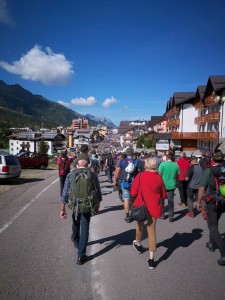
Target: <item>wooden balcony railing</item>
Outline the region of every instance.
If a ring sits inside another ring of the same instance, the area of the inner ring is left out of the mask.
[[[210,140],[218,140],[219,138],[219,132],[198,132],[200,133],[194,132],[182,132],[184,133],[176,132],[171,132],[171,135],[172,139],[193,139]]]
[[[171,117],[173,114],[172,110],[171,110],[167,112],[166,115],[167,118]]]
[[[204,116],[200,116],[202,117],[197,117],[194,119],[194,123],[197,125],[201,125],[206,123],[206,117]]]
[[[199,101],[195,103],[194,106],[196,110],[198,110],[204,108],[204,106],[202,102],[200,101]]]
[[[214,105],[218,103],[218,96],[214,95],[209,95],[211,96],[206,97],[204,101],[206,106]]]
[[[172,122],[173,126],[179,126],[180,124],[180,119],[174,119]]]
[[[181,109],[177,106],[174,106],[172,109],[172,113],[175,114],[179,112],[180,110]]]
[[[214,112],[210,113],[206,115],[205,116],[206,122],[211,123],[215,122],[219,122],[220,120],[220,112]]]

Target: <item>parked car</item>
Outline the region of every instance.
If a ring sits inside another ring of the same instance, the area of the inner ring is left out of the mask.
[[[0,154],[0,179],[7,179],[16,178],[20,176],[21,175],[21,171],[20,164],[19,162],[15,156],[8,153],[2,152]]]
[[[17,156],[17,158],[19,162],[21,167],[24,168],[39,168],[44,169],[48,167],[48,156],[46,155],[42,155],[38,153],[28,152],[30,153],[24,153]]]

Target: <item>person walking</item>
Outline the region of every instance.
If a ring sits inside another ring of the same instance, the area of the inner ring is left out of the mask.
[[[145,164],[145,171],[137,175],[134,180],[130,192],[131,196],[136,196],[134,203],[134,207],[143,205],[142,196],[143,198],[149,215],[147,222],[148,241],[149,247],[149,256],[148,265],[150,269],[154,269],[155,265],[154,260],[154,254],[156,250],[156,224],[157,218],[161,217],[162,213],[162,204],[161,199],[165,199],[167,196],[166,189],[163,181],[157,170],[157,162],[155,158],[147,158]],[[133,246],[138,253],[143,253],[143,248],[141,244],[144,225],[144,221],[137,221],[136,228],[136,238],[133,242]]]
[[[117,167],[115,171],[113,183],[116,188],[117,184],[117,181],[120,177],[122,190],[122,195],[124,202],[125,217],[124,221],[128,223],[132,222],[132,218],[130,216],[130,191],[131,187],[134,177],[135,171],[133,155],[133,149],[129,148],[127,148],[126,153],[127,157],[118,162],[118,163]]]
[[[174,191],[175,191],[178,179],[178,174],[179,176],[180,172],[178,165],[174,162],[172,161],[173,159],[173,154],[169,152],[166,156],[166,161],[161,163],[159,166],[158,170],[165,184],[166,189],[167,193],[168,205],[168,214],[169,222],[173,222],[174,220]],[[165,215],[164,200],[162,200],[162,204],[163,212],[162,219],[165,219],[166,217]]]
[[[201,167],[198,163],[198,158],[194,156],[192,156],[190,160],[191,164],[191,165],[188,169],[187,173],[186,173],[187,189],[187,197],[188,211],[186,214],[187,217],[195,218],[194,206],[193,208],[193,203],[196,199],[198,190],[201,177],[203,173],[203,171]]]
[[[72,157],[70,158],[68,157],[67,150],[62,150],[60,155],[57,160],[58,169],[59,173],[60,189],[60,197],[62,194],[64,185],[67,175],[70,171],[70,166],[74,159]]]
[[[114,164],[114,160],[112,156],[112,153],[109,153],[106,159],[105,165],[106,163],[107,169],[108,180],[111,184],[113,182],[112,177],[113,179]]]
[[[186,153],[181,151],[180,156],[176,162],[178,164],[180,171],[180,173],[178,179],[178,188],[181,202],[178,204],[182,207],[186,207],[187,205],[187,183],[185,175],[186,175],[187,171],[190,166],[190,163],[186,156]]]
[[[85,212],[81,212],[79,209],[79,203],[85,203],[88,197],[92,198],[95,194],[97,198],[97,205],[94,207],[95,213],[99,213],[100,204],[102,197],[98,177],[96,173],[90,171],[88,167],[88,162],[85,158],[85,154],[83,154],[84,159],[80,159],[77,163],[76,168],[67,175],[61,199],[60,214],[61,219],[67,219],[66,205],[69,200],[69,196],[73,188],[74,189],[80,191],[82,186],[85,186],[87,188],[77,200],[75,195],[73,200],[75,204],[74,210],[72,214],[72,234],[71,239],[75,246],[78,250],[78,255],[77,264],[82,265],[88,260],[88,256],[86,254],[86,249],[89,235],[89,231],[91,216],[93,212],[91,206],[85,209]],[[90,185],[88,189],[87,187],[88,183],[79,185],[79,181],[75,179],[77,175],[81,171],[85,171],[86,177],[90,178]],[[84,199],[81,198],[87,192]],[[86,176],[89,174],[90,177]]]
[[[204,200],[205,202],[207,214],[207,223],[209,231],[209,242],[206,243],[206,247],[208,248],[210,252],[215,252],[217,246],[221,255],[217,263],[221,266],[225,266],[225,243],[219,232],[219,221],[222,215],[225,211],[225,201],[217,201],[217,195],[218,191],[217,190],[215,177],[219,175],[221,172],[225,173],[224,155],[221,150],[216,151],[213,156],[214,165],[210,168],[205,169],[199,184],[197,205],[197,209],[201,211],[202,204]]]

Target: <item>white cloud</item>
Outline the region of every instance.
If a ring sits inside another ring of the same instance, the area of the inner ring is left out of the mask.
[[[92,106],[96,104],[97,102],[95,98],[96,97],[91,96],[87,98],[75,98],[71,100],[71,104],[79,106]]]
[[[102,104],[103,107],[108,108],[109,106],[118,102],[117,99],[116,99],[113,97],[109,98],[105,99],[105,100]]]
[[[7,25],[14,25],[14,22],[9,12],[7,5],[7,1],[5,0],[0,0],[0,22]]]
[[[24,79],[35,81],[39,81],[47,85],[64,84],[68,82],[74,72],[72,68],[72,63],[66,59],[63,54],[59,54],[53,53],[51,49],[48,47],[43,51],[41,46],[37,45],[21,57],[19,61],[15,61],[11,64],[0,60],[0,66],[9,72],[15,74],[20,75]]]
[[[70,107],[71,106],[70,103],[67,103],[63,101],[57,101],[58,103],[66,107]]]

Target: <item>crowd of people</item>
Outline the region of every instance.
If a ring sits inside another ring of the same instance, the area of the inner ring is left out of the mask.
[[[219,220],[223,212],[225,212],[225,201],[222,196],[218,197],[218,184],[215,179],[222,173],[224,167],[224,185],[225,183],[225,176],[224,155],[221,150],[216,149],[212,157],[205,151],[202,152],[202,156],[199,160],[196,156],[187,157],[185,152],[181,152],[179,158],[175,161],[174,151],[170,150],[164,155],[159,156],[157,152],[143,153],[134,153],[133,149],[127,147],[126,151],[120,153],[112,152],[98,154],[95,149],[89,149],[88,145],[82,145],[76,155],[67,151],[62,152],[57,162],[59,167],[61,206],[60,217],[63,219],[67,218],[66,209],[73,185],[80,190],[85,186],[88,191],[81,196],[75,195],[75,203],[72,218],[72,235],[71,239],[78,250],[78,258],[77,263],[81,265],[87,261],[86,248],[88,239],[90,220],[93,211],[92,209],[82,212],[80,203],[84,203],[89,197],[93,189],[96,193],[98,205],[95,208],[95,213],[98,213],[102,199],[98,175],[103,171],[108,178],[108,182],[113,184],[115,188],[114,190],[118,190],[119,201],[123,202],[125,215],[124,220],[128,223],[132,222],[131,210],[131,205],[138,207],[143,204],[143,198],[148,214],[147,229],[149,244],[149,256],[148,265],[150,269],[154,269],[155,265],[154,258],[154,254],[156,250],[156,224],[158,218],[174,222],[174,194],[176,188],[178,189],[180,198],[179,207],[186,209],[186,217],[193,218],[200,212],[207,222],[209,230],[209,242],[205,243],[209,251],[213,252],[218,248],[220,252],[221,256],[218,261],[218,265],[225,266],[225,243],[219,232],[218,225]],[[133,247],[138,253],[142,253],[144,249],[141,244],[144,225],[144,221],[137,221],[136,228],[136,236],[133,242]],[[80,170],[84,173],[90,172],[92,176],[83,175],[83,181],[77,179],[76,175]],[[93,182],[92,188],[87,188],[88,184],[83,182],[90,177]],[[168,204],[166,209],[165,202]],[[193,206],[196,201],[196,207]]]

